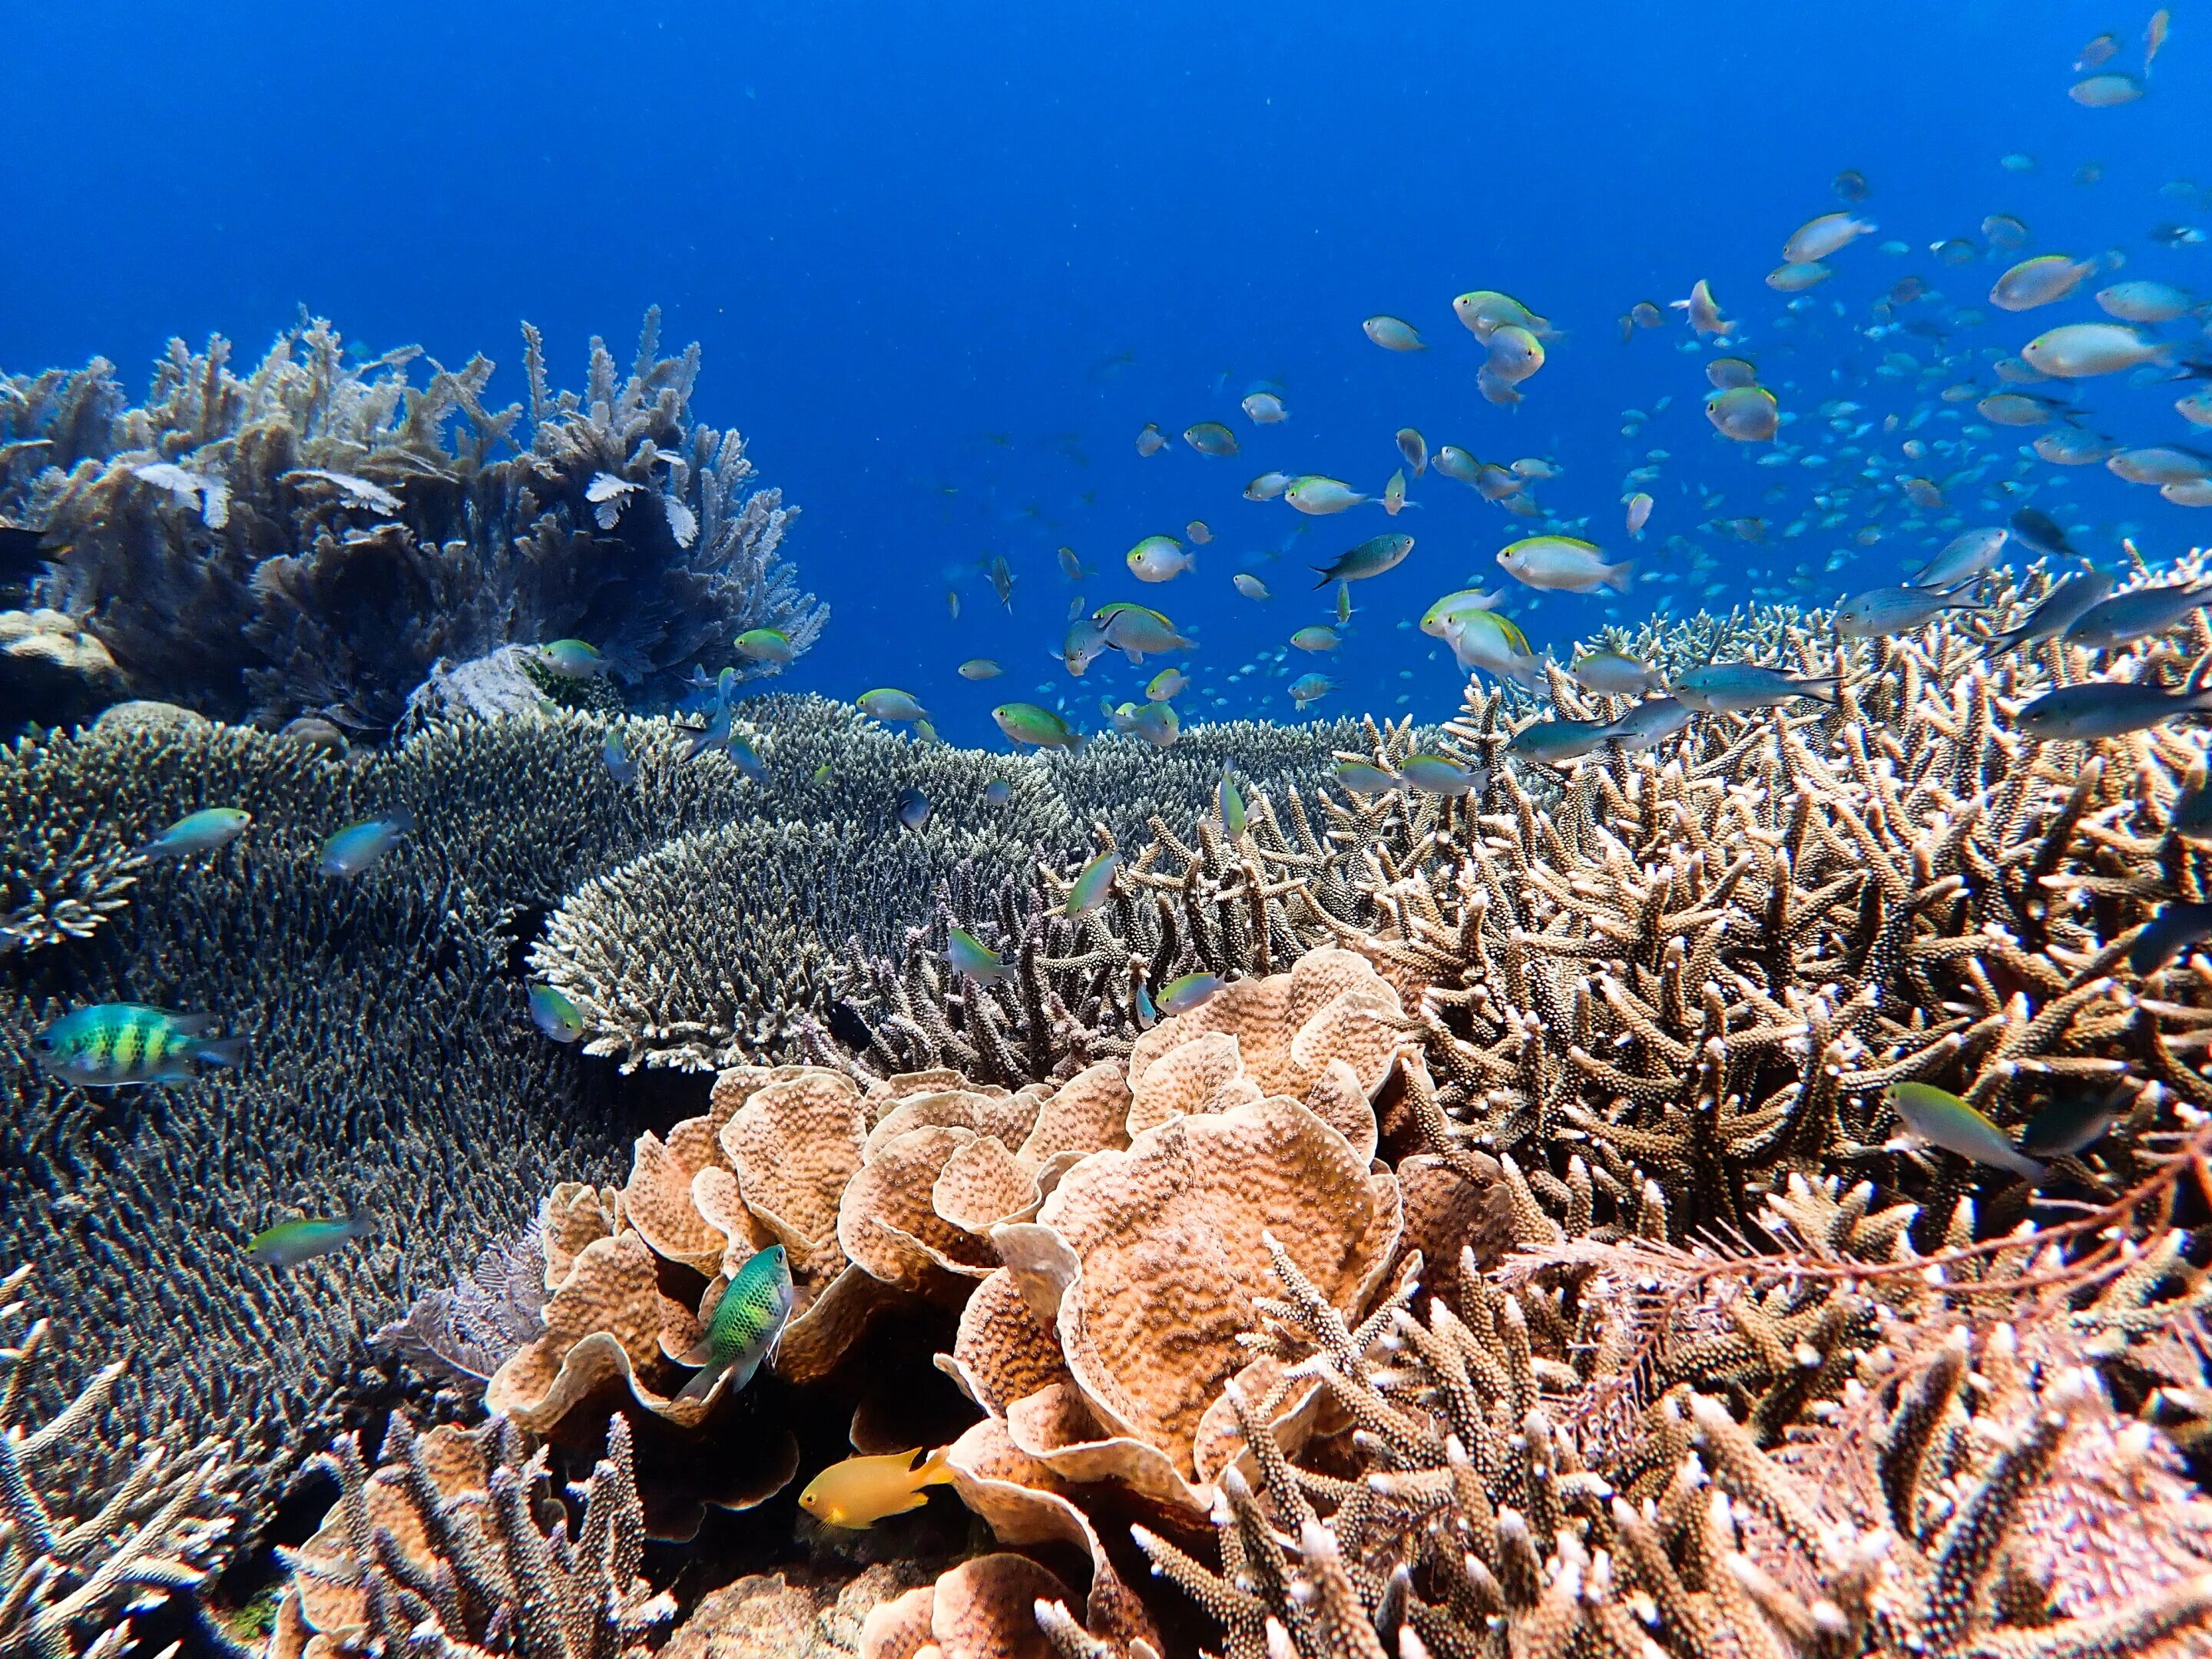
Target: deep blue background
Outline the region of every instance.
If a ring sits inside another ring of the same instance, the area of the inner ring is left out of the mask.
[[[917,690],[957,741],[996,740],[985,711],[1039,684],[1127,696],[1140,677],[1103,665],[1077,687],[1045,660],[1071,600],[1052,550],[1068,542],[1094,567],[1087,599],[1149,598],[1204,637],[1192,669],[1238,713],[1293,716],[1277,678],[1224,684],[1224,674],[1327,611],[1297,570],[1386,526],[1375,508],[1326,521],[1260,572],[1279,597],[1264,607],[1236,598],[1225,576],[1299,527],[1288,508],[1241,501],[1245,479],[1278,464],[1381,487],[1404,422],[1493,459],[1550,454],[1567,469],[1543,498],[1620,552],[1620,474],[1655,444],[1672,453],[1647,553],[1705,516],[1686,480],[1723,490],[1726,514],[1791,514],[1760,492],[1810,484],[1712,436],[1697,409],[1705,382],[1679,327],[1620,344],[1613,319],[1638,298],[1665,302],[1706,275],[1791,409],[1838,395],[1909,410],[1915,384],[1870,381],[1866,303],[1910,269],[1974,306],[2008,256],[1947,272],[1920,251],[2002,210],[2027,220],[2032,252],[2124,249],[2136,275],[2212,289],[2212,247],[2158,248],[2151,226],[2212,219],[2159,186],[2212,170],[2202,124],[2212,75],[2186,12],[2140,104],[2084,111],[2063,95],[2081,42],[2108,27],[2127,42],[2112,68],[2138,67],[2147,6],[1836,3],[1396,8],[855,4],[157,6],[139,3],[8,8],[3,94],[15,137],[0,183],[0,364],[15,372],[106,354],[135,385],[167,336],[226,332],[256,351],[304,303],[379,349],[414,339],[449,363],[483,349],[519,396],[519,318],[538,322],[568,385],[595,331],[626,356],[644,307],[661,303],[670,340],[705,343],[702,416],[746,431],[763,475],[805,508],[789,549],[836,616],[787,683],[847,696],[886,682]],[[1334,660],[1292,659],[1347,683],[1319,708],[1448,708],[1459,677],[1397,622],[1476,574],[1521,524],[1434,476],[1417,483],[1413,559],[1355,592],[1361,616]],[[1790,357],[1761,277],[1846,166],[1871,179],[1881,233],[1846,251]],[[1448,306],[1468,287],[1504,288],[1569,331],[1513,413],[1474,395],[1476,348]],[[2035,495],[2104,552],[2128,529],[2155,556],[2187,545],[2192,515],[2088,469]],[[1193,576],[1140,590],[1120,564],[1132,542],[1197,515],[1219,532]],[[2096,425],[2139,443],[2186,439],[2173,391],[2095,385]],[[1632,601],[1515,597],[1540,643],[1682,592],[1640,585]],[[1231,423],[1243,456],[1135,455],[1139,426]],[[1711,543],[1730,581],[1849,546],[1847,528],[1770,550]],[[1858,550],[1816,597],[1887,578],[1935,532]],[[2051,322],[2098,316],[2085,294],[2069,305],[1987,324],[1963,343],[2011,349]],[[1436,349],[1401,357],[1370,346],[1358,324],[1377,310],[1413,319]],[[1236,400],[1258,378],[1281,382],[1293,420],[1255,432]],[[1010,619],[975,568],[998,551],[1019,577]],[[1677,403],[1632,444],[1618,416],[1671,391]],[[951,668],[976,654],[1006,663],[1005,679],[969,686]]]

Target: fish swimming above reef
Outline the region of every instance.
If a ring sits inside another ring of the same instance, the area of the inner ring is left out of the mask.
[[[864,693],[856,700],[857,706],[872,718],[888,723],[928,719],[928,714],[910,694],[895,688],[878,688]]]
[[[1320,579],[1314,585],[1316,589],[1335,580],[1349,581],[1378,575],[1395,568],[1411,552],[1415,538],[1405,532],[1389,532],[1369,538],[1347,550],[1326,567],[1314,567]]]
[[[599,678],[608,672],[607,659],[596,647],[580,639],[560,639],[538,647],[538,660],[546,670],[563,679],[588,679]]]
[[[411,813],[398,811],[378,817],[358,821],[335,832],[324,842],[317,867],[319,873],[334,878],[351,878],[374,868],[416,825]]]
[[[1189,1012],[1200,1006],[1221,989],[1224,981],[1218,976],[1207,972],[1194,972],[1174,980],[1164,986],[1156,1004],[1161,1012],[1171,1016]]]
[[[2208,654],[2178,691],[2135,681],[2094,680],[2061,686],[2029,702],[2015,714],[2014,725],[2025,735],[2044,741],[2089,741],[2119,737],[2184,717],[2212,714],[2212,654]]]
[[[1394,316],[1380,314],[1367,318],[1361,326],[1371,342],[1386,349],[1399,352],[1421,351],[1428,349],[1413,325]]]
[[[2094,570],[2072,571],[2056,583],[2015,628],[1992,635],[1982,652],[1985,659],[2014,648],[2062,635],[2075,621],[2107,596],[2114,580],[2110,574]]]
[[[1915,631],[1944,611],[1984,612],[1987,608],[1955,595],[1921,586],[1899,586],[1869,590],[1850,596],[1840,603],[1833,611],[1833,624],[1838,633],[1846,638],[1881,638]]]
[[[2069,643],[2093,647],[2112,647],[2166,632],[2191,612],[2212,604],[2212,581],[2143,585],[2100,599],[2084,610],[2064,629],[2063,637]]]
[[[948,929],[948,940],[945,960],[954,971],[988,984],[1004,979],[1009,972],[1006,963],[972,933],[957,925]]]
[[[1489,774],[1481,768],[1467,766],[1445,756],[1429,753],[1418,753],[1408,756],[1399,766],[1398,774],[1405,783],[1423,793],[1443,796],[1458,795],[1479,791],[1486,786]]]
[[[78,1008],[45,1028],[33,1040],[33,1053],[43,1070],[79,1087],[99,1088],[189,1081],[195,1074],[192,1061],[230,1066],[242,1062],[248,1041],[243,1035],[216,1039],[206,1035],[215,1016],[179,1014],[143,1004],[107,1003]]]
[[[176,821],[137,849],[137,855],[150,860],[194,855],[217,851],[243,834],[252,822],[251,813],[236,807],[215,807],[196,811]]]
[[[584,1013],[570,997],[556,987],[541,981],[530,985],[526,996],[532,1022],[542,1033],[555,1042],[568,1043],[577,1042],[584,1032],[586,1023]]]
[[[1196,566],[1196,554],[1185,550],[1178,541],[1164,534],[1146,537],[1129,550],[1125,561],[1132,574],[1139,581],[1149,583],[1164,583]]]
[[[1071,886],[1063,905],[1063,914],[1071,917],[1084,915],[1103,905],[1112,894],[1115,877],[1121,866],[1118,852],[1109,851],[1096,856],[1081,871]]]
[[[1614,735],[1613,726],[1606,721],[1553,719],[1534,721],[1516,732],[1507,745],[1511,751],[1525,758],[1555,767],[1596,752]]]
[[[787,665],[795,659],[795,650],[790,636],[781,629],[763,627],[749,630],[735,636],[734,647],[750,660],[780,666]]]
[[[1495,560],[1509,574],[1528,586],[1547,590],[1586,593],[1605,586],[1624,593],[1630,590],[1634,571],[1633,562],[1605,562],[1596,545],[1571,537],[1549,535],[1522,538],[1498,551]]]
[[[1673,676],[1671,689],[1680,703],[1698,713],[1747,712],[1803,696],[1833,703],[1838,683],[1833,676],[1799,678],[1781,669],[1745,662],[1711,665]]]
[[[1374,498],[1357,493],[1341,481],[1316,475],[1307,475],[1294,478],[1283,492],[1283,498],[1299,512],[1312,515],[1333,514]]]
[[[601,752],[604,768],[617,784],[628,785],[635,780],[638,771],[637,761],[629,751],[624,734],[620,726],[610,726],[603,742]]]
[[[1035,704],[1015,702],[1000,706],[992,711],[994,720],[1008,738],[1018,744],[1042,748],[1076,748],[1082,738],[1060,715]]]
[[[678,1397],[688,1400],[707,1399],[726,1376],[732,1379],[731,1392],[742,1391],[750,1382],[761,1364],[772,1354],[791,1313],[796,1294],[785,1248],[777,1243],[749,1257],[720,1296],[699,1342],[682,1357],[680,1363],[702,1368],[681,1389]]]
[[[2147,976],[2166,967],[2184,950],[2212,936],[2212,902],[2172,902],[2160,906],[2152,921],[2138,933],[2130,948],[2128,964],[2136,975]]]
[[[247,1243],[246,1254],[260,1265],[290,1269],[373,1234],[375,1222],[365,1217],[349,1216],[342,1219],[297,1218],[276,1224],[255,1235]]]
[[[811,1480],[799,1498],[800,1507],[828,1526],[851,1530],[867,1529],[887,1517],[919,1509],[927,1503],[929,1486],[951,1482],[954,1477],[945,1461],[949,1447],[933,1451],[917,1466],[923,1449],[918,1448],[900,1453],[851,1456],[823,1470]]]
[[[1585,690],[1604,696],[1632,696],[1663,689],[1665,675],[1642,662],[1614,651],[1600,650],[1589,653],[1575,660],[1566,670],[1571,678]]]

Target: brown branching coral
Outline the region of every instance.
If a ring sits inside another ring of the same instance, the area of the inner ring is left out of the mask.
[[[902,963],[854,951],[850,1013],[866,1041],[848,1051],[817,1029],[809,1039],[814,1057],[867,1077],[948,1064],[979,1079],[1013,1084],[1064,1077],[1100,1058],[1126,1056],[1142,1024],[1138,991],[1151,996],[1182,974],[1203,971],[1230,978],[1276,972],[1334,938],[1333,927],[1364,914],[1344,875],[1349,855],[1321,838],[1296,787],[1285,787],[1279,814],[1267,794],[1252,792],[1237,835],[1222,823],[1218,798],[1186,845],[1155,815],[1149,843],[1127,854],[1104,822],[1093,824],[1097,849],[1120,861],[1109,901],[1076,916],[1066,914],[1066,898],[1084,861],[1048,864],[993,890],[969,882],[944,886],[931,925],[909,932]],[[988,986],[948,973],[942,960],[947,931],[959,924],[991,942],[1011,970],[1005,982]]]
[[[622,1659],[653,1651],[655,1633],[672,1620],[676,1604],[639,1576],[646,1538],[625,1423],[614,1420],[605,1456],[574,1492],[580,1507],[572,1528],[566,1515],[547,1526],[543,1507],[550,1501],[545,1453],[526,1454],[522,1436],[498,1418],[471,1431],[443,1425],[419,1433],[395,1415],[377,1466],[370,1468],[356,1440],[343,1441],[320,1462],[342,1493],[315,1536],[286,1557],[294,1576],[280,1603],[270,1659],[366,1659],[396,1650],[458,1659],[480,1653],[512,1653],[524,1659]]]
[[[0,1274],[0,1655],[9,1659],[58,1659],[117,1654],[131,1642],[129,1616],[158,1607],[173,1595],[191,1598],[219,1565],[235,1523],[240,1503],[227,1488],[231,1474],[229,1448],[210,1441],[191,1447],[144,1443],[118,1422],[109,1400],[124,1364],[106,1366],[55,1416],[36,1426],[16,1420],[33,1392],[32,1374],[57,1336],[47,1320],[30,1318],[23,1299],[31,1269]],[[98,1486],[47,1479],[58,1449],[87,1438],[106,1438],[106,1480]]]
[[[2008,712],[2051,682],[2039,664],[1980,662],[1975,640],[1933,629],[1917,638],[1879,642],[1831,711],[1711,716],[1664,748],[1591,760],[1557,783],[1499,769],[1473,816],[1398,798],[1337,829],[1363,840],[1363,887],[1382,923],[1349,938],[1406,994],[1440,1085],[1439,1103],[1476,1146],[1517,1159],[1548,1216],[1566,1218],[1574,1179],[1590,1183],[1597,1223],[1624,1231],[1752,1226],[1761,1195],[1841,1156],[1862,1159],[1885,1185],[1943,1201],[1978,1183],[1973,1169],[1940,1153],[1930,1181],[1893,1152],[1887,1085],[1908,1079],[1952,1088],[2010,1131],[2058,1096],[2118,1083],[2135,1091],[2116,1131],[2077,1167],[2097,1181],[2128,1180],[2136,1126],[2157,1115],[2145,1085],[2195,1102],[2212,1096],[2190,1060],[2207,1023],[2195,969],[2181,964],[2148,984],[2127,970],[2124,946],[2158,901],[2197,892],[2197,857],[2163,823],[2195,750],[2177,735],[2146,733],[2082,760],[2014,733]],[[1468,750],[1494,749],[1506,728],[1498,701],[1471,690],[1467,714],[1448,729]],[[1790,641],[1804,670],[1829,665],[1816,641],[1800,631]],[[2083,654],[2055,647],[2057,672],[2078,678]]]
[[[827,615],[796,586],[778,551],[792,516],[775,489],[755,489],[741,438],[698,424],[690,409],[699,352],[662,359],[653,312],[628,374],[595,338],[585,392],[551,391],[537,331],[525,328],[528,403],[494,410],[483,400],[495,366],[483,356],[413,382],[414,347],[357,363],[327,322],[302,319],[252,369],[234,369],[230,343],[216,337],[202,354],[173,340],[143,404],[127,407],[104,362],[76,377],[0,380],[0,447],[37,461],[0,471],[0,510],[44,532],[51,566],[33,586],[38,601],[84,622],[137,693],[273,725],[304,711],[385,726],[434,667],[520,643],[583,635],[603,647],[619,673],[665,696],[693,660],[723,661],[736,631],[775,625],[804,651]]]
[[[2212,1523],[2154,1431],[2114,1413],[2094,1374],[2007,1325],[1890,1330],[1894,1346],[1869,1352],[1843,1403],[1863,1432],[1829,1424],[1812,1440],[1771,1450],[1721,1400],[1677,1383],[1623,1437],[1577,1431],[1577,1399],[1602,1377],[1613,1343],[1602,1304],[1557,1304],[1544,1294],[1486,1289],[1417,1318],[1402,1291],[1350,1331],[1279,1255],[1286,1291],[1255,1346],[1293,1362],[1286,1375],[1317,1376],[1351,1431],[1341,1455],[1278,1453],[1260,1429],[1283,1392],[1228,1395],[1256,1457],[1257,1480],[1226,1470],[1214,1519],[1218,1571],[1155,1532],[1138,1534],[1157,1567],[1224,1626],[1231,1656],[1272,1653],[1270,1624],[1315,1659],[1387,1650],[1407,1627],[1419,1652],[1477,1655],[1578,1650],[1624,1656],[2045,1654],[2196,1651],[2212,1606]]]

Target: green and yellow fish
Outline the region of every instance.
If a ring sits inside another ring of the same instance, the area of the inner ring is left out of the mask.
[[[775,1348],[790,1314],[795,1292],[786,1251],[779,1243],[750,1257],[720,1296],[700,1342],[683,1356],[681,1363],[702,1368],[680,1389],[679,1399],[706,1400],[726,1375],[732,1376],[732,1392],[742,1390]]]
[[[992,715],[1004,733],[1014,742],[1038,747],[1073,748],[1080,743],[1080,735],[1059,714],[1029,702],[1013,702],[994,708]]]
[[[1071,886],[1065,902],[1064,915],[1078,916],[1098,907],[1109,897],[1119,866],[1118,853],[1110,850],[1099,855],[1088,863]]]
[[[770,664],[779,666],[787,665],[793,660],[796,653],[793,642],[787,635],[779,629],[765,627],[748,630],[737,635],[734,641],[735,648],[750,660]]]
[[[290,1269],[371,1234],[375,1224],[369,1218],[350,1215],[343,1218],[298,1218],[279,1223],[255,1235],[247,1243],[246,1255],[261,1265]]]
[[[110,1002],[75,1010],[41,1031],[33,1042],[40,1065],[50,1073],[82,1087],[107,1087],[188,1080],[194,1075],[191,1062],[197,1060],[216,1065],[235,1065],[244,1058],[246,1037],[210,1038],[204,1035],[215,1018],[208,1015],[181,1015],[146,1005]]]

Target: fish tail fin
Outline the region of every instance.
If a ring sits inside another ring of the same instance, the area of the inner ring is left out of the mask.
[[[1631,589],[1636,561],[1629,560],[1620,562],[1607,568],[1602,581],[1618,593],[1627,594]]]
[[[1318,567],[1308,567],[1318,573],[1320,579],[1313,586],[1315,591],[1326,587],[1333,579],[1330,568]]]
[[[251,1039],[242,1035],[217,1039],[203,1039],[196,1042],[191,1051],[194,1058],[212,1065],[234,1066],[243,1063]]]
[[[911,1479],[918,1490],[932,1485],[950,1484],[954,1479],[954,1474],[948,1462],[951,1446],[947,1445],[932,1450],[922,1462],[911,1472]]]
[[[708,1363],[683,1386],[677,1397],[683,1400],[702,1401],[712,1392],[727,1368]]]
[[[1800,694],[1832,705],[1837,703],[1841,681],[1840,677],[1832,675],[1792,681],[1793,689]]]

